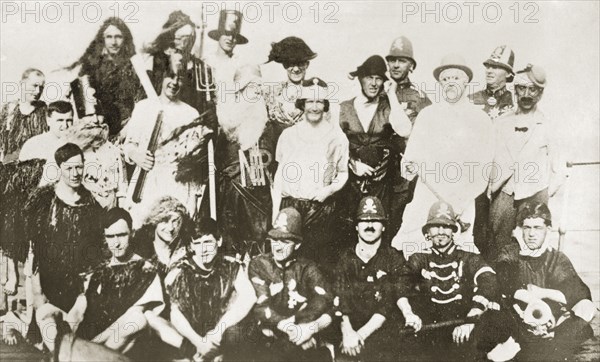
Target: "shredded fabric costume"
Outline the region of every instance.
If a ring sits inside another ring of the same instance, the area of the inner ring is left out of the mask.
[[[40,180],[45,162],[46,161],[37,159],[23,162],[6,164],[6,165],[0,163],[0,249],[10,257],[15,258],[24,263],[28,250],[28,245],[24,240],[23,218],[26,214],[23,213],[23,206],[26,202],[30,194],[37,186]],[[25,245],[27,250],[21,250]]]
[[[103,232],[101,224],[101,217],[102,208],[94,199],[90,192],[81,187],[77,190],[81,197],[77,205],[73,206],[64,203],[55,193],[53,186],[47,186],[38,189],[33,193],[25,206],[25,242],[31,242],[34,254],[34,269],[39,271],[42,291],[52,304],[65,311],[70,310],[77,297],[83,290],[83,281],[79,274],[87,271],[102,260]],[[22,251],[28,251],[25,246]]]
[[[166,288],[173,306],[175,304],[189,322],[195,332],[202,336],[206,336],[207,332],[217,327],[217,323],[226,311],[235,291],[234,284],[237,274],[241,265],[234,261],[229,261],[219,257],[211,271],[202,270],[191,257],[186,257],[177,264],[167,279],[174,278],[167,282]]]
[[[109,125],[109,134],[112,136],[118,134],[126,124],[132,113],[135,103],[145,97],[142,87],[130,61],[126,58],[116,60],[108,54],[103,54],[94,69],[91,65],[81,67],[80,75],[90,75],[90,84],[96,91],[94,95],[100,102],[104,111],[105,123]]]
[[[224,238],[226,242],[226,253],[235,255],[236,252],[242,255],[247,251],[253,256],[265,251],[266,232],[270,224],[272,204],[270,189],[275,168],[274,156],[277,140],[277,126],[271,122],[267,122],[266,126],[255,147],[242,151],[239,143],[234,140],[229,140],[222,132],[218,140],[216,156],[217,168],[220,172],[218,211]],[[243,161],[245,166],[240,166]]]
[[[0,161],[7,163],[18,159],[19,152],[24,143],[30,138],[48,131],[48,127],[46,121],[46,105],[43,101],[38,101],[33,104],[35,108],[28,116],[21,113],[18,100],[4,104],[0,113],[0,154],[4,154],[4,159]]]
[[[111,265],[107,262],[96,268],[93,273],[86,293],[87,305],[83,320],[76,331],[78,336],[87,339],[92,339],[105,330],[121,316],[143,296],[157,276],[156,270],[150,263],[143,259],[139,259],[122,264]]]

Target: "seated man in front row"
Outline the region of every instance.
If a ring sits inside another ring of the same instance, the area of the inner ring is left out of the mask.
[[[250,318],[246,318],[256,301],[256,296],[242,263],[224,256],[220,251],[222,240],[215,220],[203,217],[195,226],[193,237],[187,247],[188,255],[177,263],[165,279],[166,289],[170,297],[171,307],[170,317],[172,325],[183,338],[179,349],[185,357],[210,361],[221,355],[227,360],[241,360],[251,346],[241,333],[249,330]]]
[[[356,214],[356,228],[359,242],[342,252],[334,272],[336,298],[333,305],[340,304],[336,316],[342,316],[340,327],[341,337],[340,352],[345,355],[365,360],[395,360],[397,329],[394,314],[399,315],[396,305],[397,296],[396,287],[402,284],[397,282],[405,262],[402,251],[398,251],[382,240],[387,223],[386,213],[380,200],[374,196],[366,196],[360,202]]]
[[[507,310],[509,319],[499,323],[515,326],[509,338],[499,342],[503,342],[491,351],[487,357],[493,360],[507,360],[516,356],[520,360],[570,360],[581,343],[593,336],[593,331],[589,324],[596,312],[588,286],[581,280],[568,257],[560,251],[552,249],[549,245],[549,233],[551,225],[551,214],[545,203],[527,202],[521,206],[517,215],[517,227],[513,234],[516,241],[502,250],[497,268],[500,282],[511,306]]]
[[[320,331],[329,326],[332,320],[329,314],[333,299],[326,281],[315,262],[295,256],[303,240],[301,215],[295,208],[286,208],[280,211],[274,223],[274,228],[267,233],[271,241],[272,253],[260,255],[251,261],[249,267],[249,276],[256,291],[258,299],[253,313],[262,331],[262,341],[267,346],[258,360],[266,358],[273,361],[331,361],[330,351],[320,345]]]
[[[417,333],[416,339],[407,338],[407,343],[413,345],[420,354],[430,352],[426,359],[462,360],[475,354],[474,343],[469,343],[474,327],[473,319],[478,317],[488,310],[499,310],[495,271],[486,264],[480,255],[461,250],[454,242],[454,237],[458,229],[457,217],[450,205],[439,201],[431,206],[426,224],[422,227],[422,231],[428,241],[432,243],[432,247],[417,252],[409,257],[403,272],[409,281],[406,290],[401,292],[398,305],[405,319],[406,327],[413,327],[416,333],[421,329],[422,323],[433,324],[432,330]],[[439,323],[449,322],[447,328]]]

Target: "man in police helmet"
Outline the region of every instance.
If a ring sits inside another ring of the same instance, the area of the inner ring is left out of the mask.
[[[405,262],[404,254],[383,241],[383,236],[388,220],[381,201],[376,196],[367,196],[360,201],[356,214],[356,230],[358,234],[357,243],[343,251],[334,272],[335,280],[334,289],[337,297],[334,301],[336,316],[341,317],[340,330],[340,352],[345,355],[368,360],[389,360],[393,358],[397,325],[388,321],[399,315],[395,305],[397,298],[396,288],[399,275]]]
[[[267,233],[271,243],[271,253],[258,256],[250,262],[248,274],[256,292],[257,302],[253,310],[262,333],[258,344],[264,346],[259,348],[260,360],[268,359],[274,361],[292,360],[297,361],[318,361],[331,360],[330,352],[322,345],[320,331],[328,327],[333,319],[329,314],[333,298],[328,283],[314,261],[297,256],[297,252],[304,240],[301,214],[295,208],[289,207],[281,210],[274,221],[273,228]]]
[[[498,310],[497,296],[496,273],[479,255],[462,250],[454,243],[454,237],[458,229],[457,217],[451,205],[438,201],[431,206],[426,224],[421,228],[427,244],[431,243],[431,248],[422,248],[410,256],[403,270],[403,275],[408,281],[397,303],[404,317],[406,326],[414,329],[417,334],[414,340],[408,340],[416,345],[419,352],[428,351],[434,354],[427,356],[432,359],[442,357],[435,354],[442,352],[445,360],[462,359],[473,353],[473,343],[469,343],[475,325],[472,320],[489,310]],[[434,330],[419,332],[424,324],[433,324]],[[448,327],[440,327],[435,325],[447,321],[457,321]],[[439,347],[432,349],[433,344]]]
[[[422,109],[432,104],[432,103],[425,93],[414,83],[409,79],[409,75],[413,72],[417,64],[413,54],[413,46],[411,41],[403,35],[394,40],[386,58],[387,63],[391,80],[385,85],[389,86],[393,82],[397,85],[395,91],[396,96],[401,106],[413,125],[417,116]],[[389,213],[395,216],[389,220],[390,230],[393,232],[398,230],[402,221],[402,217],[405,207],[412,199],[416,183],[416,179],[410,182],[397,173],[394,177],[393,190],[393,202],[391,202]],[[395,141],[400,152],[404,152],[407,138],[394,136]],[[401,157],[397,159],[400,161]],[[388,235],[392,237],[395,235]]]
[[[488,59],[482,63],[485,66],[486,88],[470,95],[469,100],[477,106],[482,108],[489,116],[493,120],[505,113],[513,108],[513,94],[507,89],[506,84],[512,82],[514,78],[514,73],[513,68],[515,55],[511,48],[505,45],[497,46]],[[483,255],[487,257],[488,250],[487,246],[488,238],[488,223],[490,203],[488,197],[484,193],[475,199],[475,217],[473,229],[474,242]]]

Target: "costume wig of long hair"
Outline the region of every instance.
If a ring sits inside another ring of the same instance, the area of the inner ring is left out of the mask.
[[[71,70],[80,65],[82,66],[79,75],[88,74],[93,74],[100,64],[105,46],[104,39],[104,33],[107,28],[112,25],[118,28],[122,33],[124,41],[116,59],[118,61],[128,62],[131,57],[136,53],[132,35],[130,30],[124,21],[117,17],[111,17],[106,19],[100,28],[84,53],[77,61],[70,65],[67,69]]]

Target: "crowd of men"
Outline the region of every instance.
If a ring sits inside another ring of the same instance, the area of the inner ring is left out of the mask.
[[[28,68],[21,77],[22,98],[3,105],[0,116],[0,228],[2,256],[2,303],[4,343],[33,343],[56,360],[156,360],[387,361],[423,359],[495,361],[568,358],[592,333],[589,323],[596,312],[589,290],[564,254],[550,247],[552,217],[546,204],[563,183],[561,157],[550,125],[537,105],[548,82],[542,66],[530,64],[515,72],[515,53],[507,46],[498,46],[483,63],[487,87],[471,95],[465,93],[474,73],[460,55],[448,54],[432,72],[442,91],[441,102],[433,103],[408,77],[417,66],[411,41],[402,35],[393,41],[386,58],[373,54],[349,74],[360,83],[361,92],[334,109],[325,79],[306,77],[307,68],[317,56],[303,39],[291,36],[274,43],[266,61],[281,63],[288,78],[274,86],[263,84],[259,65],[245,63],[233,50],[251,41],[241,34],[242,16],[238,11],[221,11],[218,27],[207,35],[220,44],[216,54],[197,54],[194,45],[203,42],[203,31],[182,11],[171,12],[156,39],[137,54],[129,27],[119,18],[107,18],[82,56],[67,68],[77,73],[68,98],[45,105],[41,100],[45,79],[43,71]],[[479,252],[460,248],[472,236]],[[506,87],[513,82],[515,95]]]

